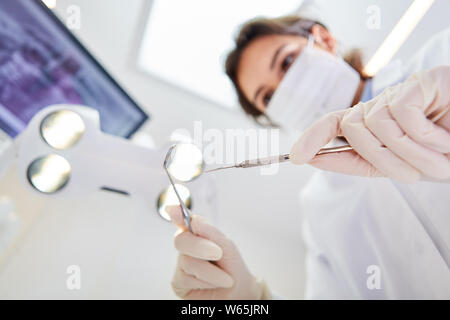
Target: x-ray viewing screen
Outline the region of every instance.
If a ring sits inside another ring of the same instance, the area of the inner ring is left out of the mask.
[[[62,103],[80,104],[92,107],[99,111],[102,131],[124,137],[130,137],[148,117],[106,72],[55,16],[39,0],[0,0],[0,129],[7,133],[10,137],[14,137],[22,131],[33,116],[45,106]]]

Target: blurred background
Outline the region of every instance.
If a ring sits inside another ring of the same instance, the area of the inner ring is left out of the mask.
[[[132,138],[137,142],[163,146],[175,130],[182,128],[193,131],[194,121],[201,120],[204,129],[256,128],[255,124],[240,111],[231,87],[223,73],[223,63],[239,25],[248,19],[258,16],[274,16],[297,13],[322,21],[339,40],[344,51],[356,47],[362,49],[365,63],[369,60],[413,1],[409,0],[342,0],[288,1],[126,0],[50,0],[46,2],[64,23],[71,16],[74,5],[80,9],[81,25],[71,31],[151,117]],[[32,222],[27,232],[0,266],[0,298],[118,298],[175,299],[170,284],[176,261],[176,252],[173,246],[174,227],[159,217],[156,212],[148,212],[132,201],[119,195],[98,192],[82,199],[52,201]],[[277,175],[260,175],[258,169],[242,171],[237,170],[215,175],[216,211],[211,218],[237,245],[253,274],[265,279],[273,291],[288,299],[302,299],[305,281],[304,254],[301,232],[302,213],[298,204],[298,193],[313,172],[313,168],[282,165]],[[407,60],[428,38],[448,25],[449,0],[436,0],[393,59]],[[70,265],[81,266],[82,290],[66,290],[66,267]],[[20,204],[32,217],[39,207],[39,200],[23,197]],[[373,11],[380,9],[380,28],[369,28],[366,23]],[[293,138],[281,134],[280,152],[288,152]],[[15,188],[6,179],[6,188]]]

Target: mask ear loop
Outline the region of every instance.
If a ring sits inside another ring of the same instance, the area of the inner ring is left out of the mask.
[[[310,33],[308,36],[308,45],[307,43],[308,48],[313,48],[314,46],[315,41],[314,36]]]

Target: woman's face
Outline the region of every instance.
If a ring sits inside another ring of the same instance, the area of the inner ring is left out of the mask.
[[[254,104],[259,111],[264,112],[274,92],[283,78],[286,72],[301,52],[302,48],[307,45],[308,39],[304,37],[293,35],[269,35],[254,39],[242,52],[237,75],[237,81],[247,99]],[[311,30],[315,40],[315,46],[331,53],[336,54],[336,40],[330,35],[326,29],[316,24]]]

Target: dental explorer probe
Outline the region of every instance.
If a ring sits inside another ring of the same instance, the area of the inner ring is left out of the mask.
[[[216,168],[204,171],[206,173],[212,172],[224,169],[233,168],[248,168],[268,165],[285,162],[290,159],[290,154],[285,154],[283,155],[271,156],[267,157],[250,160],[246,160],[241,162],[237,164],[226,166]],[[353,150],[352,146],[346,145],[342,146],[325,148],[322,148],[317,154],[317,155],[341,152]]]
[[[246,160],[237,164],[220,167],[204,171],[206,173],[212,172],[225,169],[234,168],[247,168],[270,165],[277,163],[282,163],[290,160],[290,154],[285,154],[283,155],[272,156],[250,160]],[[322,148],[316,155],[344,152],[354,150],[350,145],[345,145],[341,146]],[[439,113],[430,119],[432,122],[436,122],[449,112],[449,108],[443,110]]]

